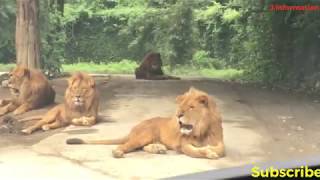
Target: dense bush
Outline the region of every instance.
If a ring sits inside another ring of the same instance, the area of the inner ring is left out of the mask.
[[[217,59],[216,59],[209,57],[209,52],[202,50],[198,51],[197,51],[193,54],[192,61],[192,65],[193,65],[198,68],[207,68],[218,69],[222,69],[224,66],[223,62],[221,60]]]
[[[15,11],[16,13],[15,6],[15,1],[9,0],[4,0],[1,2],[0,9],[0,63],[5,63],[14,62],[15,58],[15,44],[14,40],[15,24]]]

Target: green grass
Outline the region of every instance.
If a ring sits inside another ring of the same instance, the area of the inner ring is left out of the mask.
[[[9,71],[16,65],[14,64],[0,64],[0,72],[4,72]]]
[[[96,73],[119,74],[134,74],[134,70],[138,65],[136,62],[128,60],[123,60],[119,62],[110,63],[106,64],[83,63],[69,64],[62,64],[62,68],[64,72],[70,72],[81,71],[91,73]],[[201,68],[201,69],[193,67],[187,66],[179,66],[172,70],[169,70],[169,67],[163,67],[166,74],[174,75],[179,76],[189,76],[206,77],[227,80],[231,80],[240,79],[243,74],[243,70],[229,69],[221,69],[221,70],[205,68]],[[0,64],[0,71],[9,71],[15,65],[11,64]]]
[[[182,67],[178,67],[170,71],[168,67],[166,67],[164,68],[165,72],[166,72],[173,75],[182,76],[190,76],[205,77],[219,79],[228,80],[232,80],[239,79],[242,77],[243,73],[243,71],[229,68],[230,69],[221,69],[203,68],[196,68],[188,66],[180,66]]]
[[[127,60],[122,60],[122,61],[115,63],[102,64],[86,63],[66,64],[62,65],[63,71],[68,72],[80,71],[92,73],[101,73],[120,74],[133,74],[136,67],[138,66],[136,62],[131,61]]]

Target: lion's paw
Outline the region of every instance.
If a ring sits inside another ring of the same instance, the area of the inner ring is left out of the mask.
[[[19,115],[25,112],[19,109],[17,109],[12,113],[15,115]]]
[[[47,131],[50,130],[50,126],[47,124],[43,125],[41,126],[43,127],[41,127],[43,131]]]
[[[120,150],[116,149],[112,151],[113,157],[118,158],[123,158],[124,156],[124,152]]]
[[[85,126],[89,126],[90,124],[90,122],[86,119],[85,118],[82,120],[82,124]]]
[[[215,159],[219,158],[219,156],[216,152],[209,150],[206,152],[206,157],[210,159]]]
[[[150,153],[159,154],[166,154],[167,149],[166,146],[165,146],[162,144],[150,144],[148,145],[143,147],[143,150]]]
[[[79,118],[75,118],[70,121],[75,124],[80,124],[78,123],[82,120]]]
[[[28,135],[32,133],[32,130],[28,129],[24,129],[20,131],[25,134],[29,134]]]

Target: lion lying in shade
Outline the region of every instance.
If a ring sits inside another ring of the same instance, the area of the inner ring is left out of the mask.
[[[97,120],[99,104],[99,93],[96,87],[96,83],[92,77],[85,73],[80,73],[80,72],[72,75],[68,80],[68,86],[65,92],[64,102],[54,107],[50,110],[37,122],[33,125],[26,128],[21,131],[26,134],[30,134],[36,130],[41,128],[42,130],[46,131],[50,129],[54,129],[66,126],[70,124],[85,126],[91,126],[95,124]]]

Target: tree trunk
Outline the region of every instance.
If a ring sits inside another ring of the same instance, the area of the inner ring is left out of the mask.
[[[25,66],[29,68],[41,68],[40,57],[40,34],[38,24],[38,4],[39,6],[38,0],[17,0],[17,4],[16,27],[16,44],[17,64]]]

